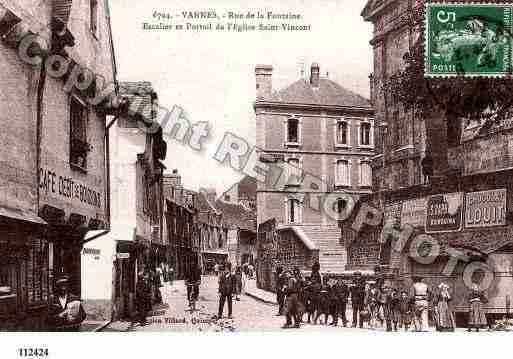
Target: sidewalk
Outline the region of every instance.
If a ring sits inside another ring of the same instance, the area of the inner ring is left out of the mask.
[[[277,305],[276,294],[262,289],[257,288],[256,280],[252,279],[246,281],[245,292],[246,295],[265,303]]]

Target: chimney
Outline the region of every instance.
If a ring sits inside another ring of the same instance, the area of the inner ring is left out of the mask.
[[[310,78],[310,83],[312,87],[317,88],[319,87],[320,69],[318,64],[316,63],[312,63],[311,67]]]
[[[267,99],[271,97],[272,91],[272,73],[273,69],[272,65],[256,65],[255,69],[256,83],[256,96],[257,100],[260,99]]]

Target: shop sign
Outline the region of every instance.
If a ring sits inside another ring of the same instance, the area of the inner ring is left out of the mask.
[[[506,225],[506,189],[495,189],[497,190],[492,190],[468,193],[466,194],[465,219],[465,228],[476,228],[498,226]]]
[[[449,232],[460,231],[462,226],[463,200],[463,195],[462,191],[457,193],[454,193],[435,195],[428,197],[427,204],[426,220],[425,229],[426,233]]]
[[[402,202],[401,219],[401,227],[407,224],[413,227],[424,227],[426,218],[427,198],[419,198],[417,199],[409,200]]]
[[[102,193],[101,193],[79,181],[78,181],[71,177],[62,175],[50,169],[40,168],[40,180],[39,187],[42,193],[43,194],[52,196],[71,201],[75,201],[100,209],[102,208]]]

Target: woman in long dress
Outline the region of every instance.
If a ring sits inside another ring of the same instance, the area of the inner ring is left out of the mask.
[[[476,331],[487,326],[486,314],[485,313],[484,304],[487,300],[484,292],[479,289],[478,285],[474,283],[472,286],[471,291],[469,295],[469,314],[468,331],[471,331],[472,327],[476,329]]]
[[[438,331],[454,331],[455,327],[454,315],[450,307],[450,301],[453,299],[449,291],[450,286],[442,282],[439,286],[439,291],[435,298],[435,311],[436,327]]]

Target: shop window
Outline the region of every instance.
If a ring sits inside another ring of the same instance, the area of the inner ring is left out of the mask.
[[[298,144],[299,142],[299,120],[294,118],[292,118],[287,120],[287,142],[293,144]]]
[[[86,105],[74,96],[72,96],[70,102],[70,162],[73,166],[83,170],[87,169],[87,156],[91,149],[91,147],[87,141],[88,110]]]
[[[336,163],[336,169],[335,178],[336,186],[349,186],[350,184],[350,180],[349,161],[347,160],[338,160]]]
[[[93,35],[98,36],[98,0],[90,0],[90,29],[93,34]]]
[[[347,122],[342,120],[341,120],[337,122],[336,133],[336,145],[339,146],[348,146],[349,144],[349,127]]]

